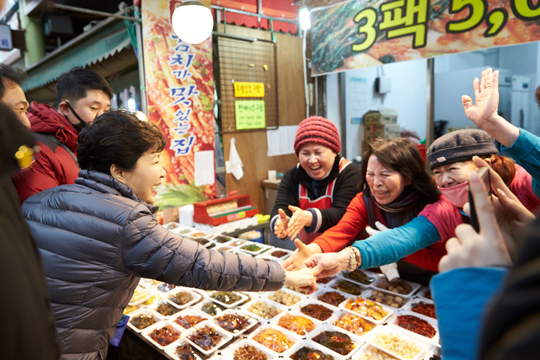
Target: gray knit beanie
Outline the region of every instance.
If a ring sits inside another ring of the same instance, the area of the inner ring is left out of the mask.
[[[495,154],[499,153],[494,143],[494,139],[485,131],[477,129],[465,129],[451,132],[440,137],[432,143],[427,152],[427,157],[430,163],[431,170],[436,167],[458,162],[471,160],[473,156],[478,156]]]

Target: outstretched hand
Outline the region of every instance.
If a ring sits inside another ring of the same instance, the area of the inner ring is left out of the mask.
[[[279,216],[276,220],[274,227],[274,233],[278,238],[283,239],[287,237],[289,219],[283,209],[278,209]]]
[[[311,255],[322,252],[319,246],[315,244],[305,245],[300,239],[295,239],[294,243],[297,248],[290,257],[283,262],[283,265],[286,270],[291,271],[296,270],[302,268],[304,261],[308,259]]]
[[[289,205],[289,209],[293,214],[289,221],[288,226],[288,235],[292,241],[296,238],[305,225],[310,227],[313,221],[313,216],[311,212],[306,210],[302,210],[301,208]]]
[[[472,98],[464,94],[462,97],[462,103],[467,117],[478,126],[483,129],[492,122],[495,121],[498,116],[499,93],[498,88],[499,84],[498,79],[499,75],[499,71],[494,71],[490,68],[485,69],[487,70],[482,71],[481,80],[477,78],[474,79],[473,83],[475,98],[475,103],[473,104]]]
[[[317,254],[313,255],[308,259],[304,262],[304,266],[311,269],[314,275],[319,279],[329,277],[335,275],[344,270],[348,269],[349,265],[349,254],[345,249],[337,253],[331,253]]]

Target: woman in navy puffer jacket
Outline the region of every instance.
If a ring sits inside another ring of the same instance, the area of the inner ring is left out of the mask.
[[[155,188],[166,174],[160,164],[160,154],[167,142],[155,124],[141,121],[125,112],[118,111],[104,114],[80,133],[78,155],[81,171],[75,184],[56,187],[31,196],[23,205],[22,209],[43,258],[52,305],[56,318],[57,329],[64,352],[62,359],[106,359],[108,343],[141,277],[156,279],[168,283],[208,290],[263,291],[277,290],[285,284],[295,286],[314,286],[315,282],[310,270],[287,272],[278,263],[230,253],[209,250],[195,242],[170,232],[157,223],[153,217],[156,192]]]

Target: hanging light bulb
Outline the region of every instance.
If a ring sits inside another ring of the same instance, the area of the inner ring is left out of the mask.
[[[299,16],[300,26],[302,30],[306,31],[310,29],[311,27],[310,13],[307,7],[304,7],[299,10]]]
[[[213,27],[213,17],[210,9],[205,6],[199,1],[195,0],[196,1],[185,1],[178,6],[174,11],[172,18],[172,27],[178,37],[183,41],[190,44],[197,44],[203,42],[211,35]]]

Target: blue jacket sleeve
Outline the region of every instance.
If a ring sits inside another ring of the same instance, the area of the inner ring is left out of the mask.
[[[406,256],[414,253],[419,250],[423,249],[441,239],[437,229],[425,216],[419,216],[408,223],[400,227],[378,233],[365,240],[357,241],[352,245],[360,250],[362,262],[361,269],[367,269],[377,267],[395,262]]]
[[[507,148],[501,145],[501,151],[505,151],[521,166],[532,176],[532,187],[536,195],[540,198],[540,138],[523,129],[520,129],[520,134],[512,146]]]
[[[430,285],[433,298],[435,302],[442,348],[442,357],[446,360],[473,360],[478,359],[481,327],[481,323],[486,307],[494,293],[498,291],[508,270],[503,268],[476,268],[472,267],[456,269],[434,276]]]

